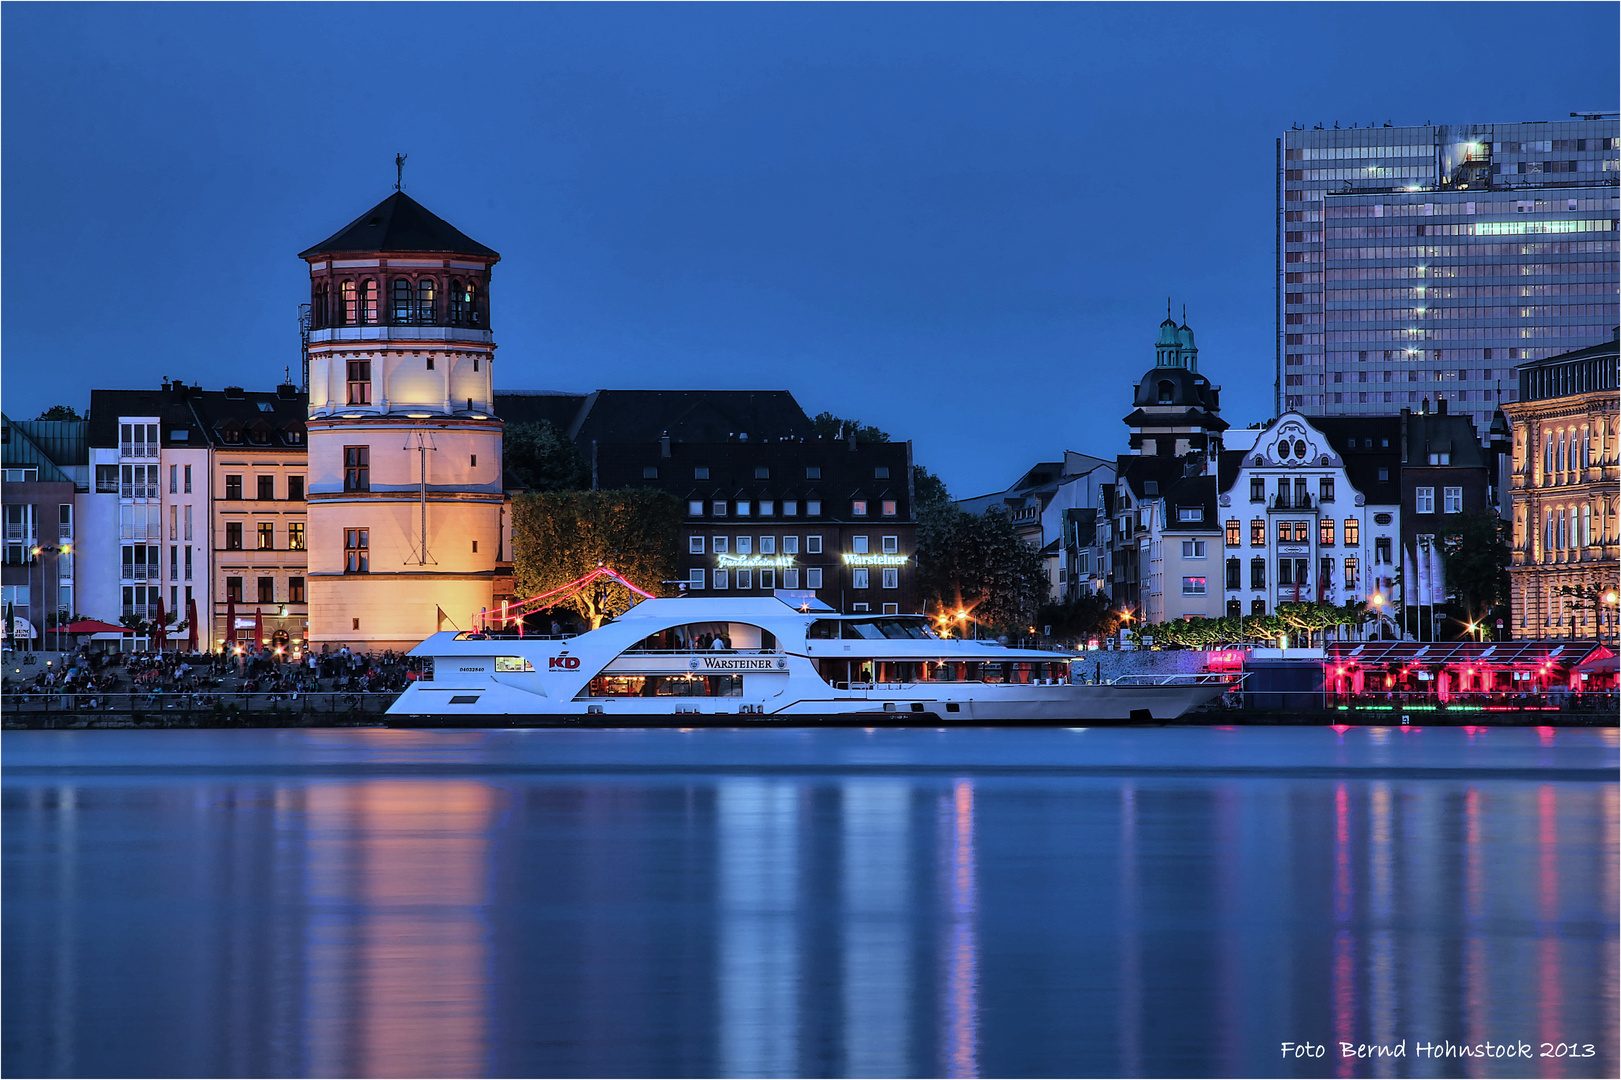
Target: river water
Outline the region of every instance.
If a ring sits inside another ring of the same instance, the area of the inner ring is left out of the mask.
[[[3,737],[3,1072],[9,1076],[908,1076],[1617,1076],[1618,742],[1616,729],[1161,728],[1004,730],[7,732]],[[1432,1056],[1448,1045],[1529,1051],[1530,1058]],[[1403,1056],[1341,1057],[1340,1042],[1398,1049]]]

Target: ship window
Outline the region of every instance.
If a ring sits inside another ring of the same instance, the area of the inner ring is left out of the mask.
[[[495,661],[495,671],[500,672],[533,672],[535,669],[531,661],[521,657],[507,656],[496,656]]]

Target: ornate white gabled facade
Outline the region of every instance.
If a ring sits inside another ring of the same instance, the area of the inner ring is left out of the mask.
[[[1280,602],[1373,602],[1377,608],[1391,605],[1400,532],[1400,500],[1373,504],[1355,484],[1341,450],[1304,415],[1289,410],[1259,431],[1229,432],[1227,441],[1231,458],[1224,464],[1218,514],[1222,528],[1224,614],[1272,614]],[[1237,444],[1253,435],[1254,443],[1241,451]]]
[[[310,265],[309,414],[310,643],[314,648],[407,649],[438,630],[469,627],[472,614],[490,605],[498,562],[504,557],[501,423],[494,414],[493,368],[496,345],[489,327],[488,287],[497,252],[473,241],[399,191],[328,239],[300,254]]]

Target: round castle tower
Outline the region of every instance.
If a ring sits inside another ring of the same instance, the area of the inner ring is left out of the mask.
[[[501,423],[493,414],[493,337],[489,325],[488,281],[500,254],[471,239],[398,190],[328,239],[300,253],[311,273],[308,442],[309,640],[313,648],[407,649],[438,629],[469,629],[472,613],[490,605],[503,528]]]

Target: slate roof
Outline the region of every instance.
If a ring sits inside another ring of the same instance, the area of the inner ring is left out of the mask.
[[[1311,417],[1306,419],[1325,436],[1344,462],[1348,478],[1355,489],[1363,494],[1368,505],[1399,505],[1401,501],[1400,487],[1401,461],[1401,421],[1399,416]],[[1381,481],[1378,474],[1381,468],[1386,470],[1386,479]]]
[[[85,465],[88,461],[87,421],[16,421],[0,412],[0,424],[4,425],[3,455],[5,467],[37,467],[41,482],[73,483],[73,478],[63,471],[63,466]]]
[[[330,237],[300,253],[301,258],[309,259],[327,255],[383,253],[439,253],[468,255],[499,259],[497,251],[473,240],[402,192],[397,191]]]
[[[1450,454],[1450,464],[1454,467],[1489,467],[1488,452],[1480,443],[1471,417],[1466,414],[1423,413],[1409,412],[1406,416],[1406,464],[1410,466],[1425,466],[1431,452],[1446,452]]]
[[[494,401],[495,414],[505,423],[533,423],[539,421],[549,422],[564,436],[573,429],[580,416],[583,405],[591,398],[589,394],[539,391],[496,392]]]
[[[671,390],[601,390],[589,395],[568,435],[585,452],[592,441],[602,444],[657,441],[664,433],[677,442],[726,442],[746,435],[751,442],[815,438],[809,418],[789,391]]]
[[[209,444],[243,450],[292,447],[305,451],[304,431],[308,408],[307,394],[290,387],[268,392],[238,390],[206,391],[177,382],[162,390],[92,390],[87,445],[95,447],[118,447],[120,416],[154,416],[158,417],[160,445],[167,448],[203,447]],[[239,443],[226,443],[226,431],[244,432]],[[253,433],[262,433],[265,441],[255,441]]]

